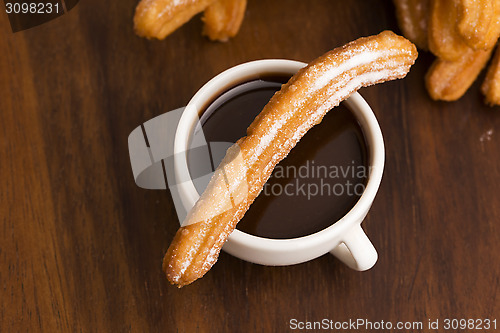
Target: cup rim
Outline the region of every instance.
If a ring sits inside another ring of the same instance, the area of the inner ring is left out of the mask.
[[[380,126],[371,108],[359,93],[355,92],[344,101],[359,122],[363,132],[369,153],[369,168],[370,172],[364,192],[353,207],[339,220],[333,221],[331,225],[315,233],[301,237],[286,239],[276,239],[260,237],[235,229],[228,238],[228,242],[256,249],[267,250],[280,250],[285,251],[311,247],[318,243],[325,242],[337,237],[357,223],[361,223],[376,196],[382,177],[385,160],[385,148]],[[187,152],[190,134],[194,128],[200,109],[222,92],[235,84],[243,82],[247,79],[266,73],[281,74],[293,74],[308,64],[299,61],[283,59],[262,59],[248,62],[232,67],[217,75],[200,88],[187,105],[179,121],[174,140],[174,171],[177,179],[189,179],[177,185],[183,204],[188,207],[192,207],[200,196],[192,181],[187,163]]]

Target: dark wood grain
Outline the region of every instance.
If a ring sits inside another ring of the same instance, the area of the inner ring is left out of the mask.
[[[343,321],[360,317],[373,321],[423,321],[448,318],[488,318],[500,320],[499,278],[500,274],[500,190],[500,108],[484,107],[477,82],[459,102],[449,103],[432,102],[426,94],[422,79],[433,57],[423,52],[406,79],[361,90],[377,115],[386,141],[387,161],[380,192],[363,226],[379,252],[379,261],[371,271],[361,273],[350,270],[329,255],[292,267],[267,267],[250,264],[223,253],[212,270],[200,281],[180,290],[168,284],[161,270],[161,260],[178,226],[169,192],[140,190],[134,183],[128,157],[127,136],[136,126],[153,117],[186,104],[195,91],[214,75],[238,63],[261,58],[285,58],[309,61],[328,50],[356,38],[389,29],[398,31],[391,1],[267,1],[251,0],[239,35],[228,43],[213,43],[202,37],[199,16],[163,41],[150,41],[134,36],[131,22],[136,1],[107,1],[85,0],[64,16],[36,28],[12,34],[6,15],[0,12],[0,266],[0,332],[20,331],[143,332],[287,332],[290,319]]]

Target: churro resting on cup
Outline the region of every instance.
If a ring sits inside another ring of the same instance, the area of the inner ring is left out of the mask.
[[[389,80],[404,78],[417,58],[417,49],[410,41],[389,31],[385,31],[377,35],[358,39],[321,56],[296,73],[272,98],[247,129],[247,135],[239,140],[229,148],[223,160],[214,173],[206,189],[189,213],[176,234],[163,260],[163,268],[169,281],[179,287],[189,284],[204,275],[216,261],[223,245],[238,223],[262,189],[277,164],[283,159],[310,128],[319,123],[327,112],[360,88]]]

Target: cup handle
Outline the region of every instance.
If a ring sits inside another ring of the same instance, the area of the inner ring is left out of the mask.
[[[344,237],[342,243],[329,252],[346,264],[349,267],[358,271],[364,271],[372,268],[378,259],[378,255],[376,250],[364,232],[360,225],[355,225]]]

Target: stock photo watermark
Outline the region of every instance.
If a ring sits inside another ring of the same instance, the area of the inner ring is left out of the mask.
[[[68,12],[78,4],[79,0],[22,0],[18,1],[14,0],[4,0],[4,4],[5,12],[8,16],[12,31],[15,32],[26,30],[50,21]]]
[[[242,153],[238,145],[231,142],[207,142],[200,121],[196,119],[190,131],[180,137],[176,127],[185,108],[180,108],[154,118],[135,130],[129,137],[129,145],[134,176],[138,185],[145,188],[169,188],[172,195],[179,220],[184,222],[187,212],[186,208],[194,204],[194,198],[205,192],[207,196],[218,196],[221,203],[214,211],[201,213],[200,218],[211,218],[205,214],[220,214],[234,207],[247,197],[253,186],[247,173],[258,164],[265,169],[268,161],[254,160],[251,153]],[[375,170],[362,161],[345,160],[341,162],[326,164],[308,158],[297,165],[277,164],[270,177],[263,187],[260,196],[294,196],[302,200],[312,200],[318,196],[356,200],[364,193],[370,174]],[[211,187],[210,183],[219,184]],[[178,150],[174,149],[176,143]]]
[[[307,160],[305,165],[297,166],[287,166],[277,165],[271,177],[275,179],[286,179],[291,180],[285,184],[278,182],[267,182],[264,186],[262,194],[268,196],[278,196],[282,195],[291,196],[299,196],[306,197],[308,201],[317,196],[361,196],[365,190],[366,182],[370,173],[370,168],[363,165],[358,165],[353,161],[347,165],[317,165],[314,160]],[[313,183],[309,180],[315,180]]]
[[[460,330],[497,331],[497,319],[483,318],[457,318],[431,319],[411,321],[370,320],[365,318],[350,319],[342,321],[338,321],[326,318],[317,321],[299,320],[295,318],[291,318],[288,322],[288,328],[291,330],[298,330],[302,331],[306,330],[345,331],[371,332],[376,331],[398,331],[441,332],[446,331],[453,332]]]

